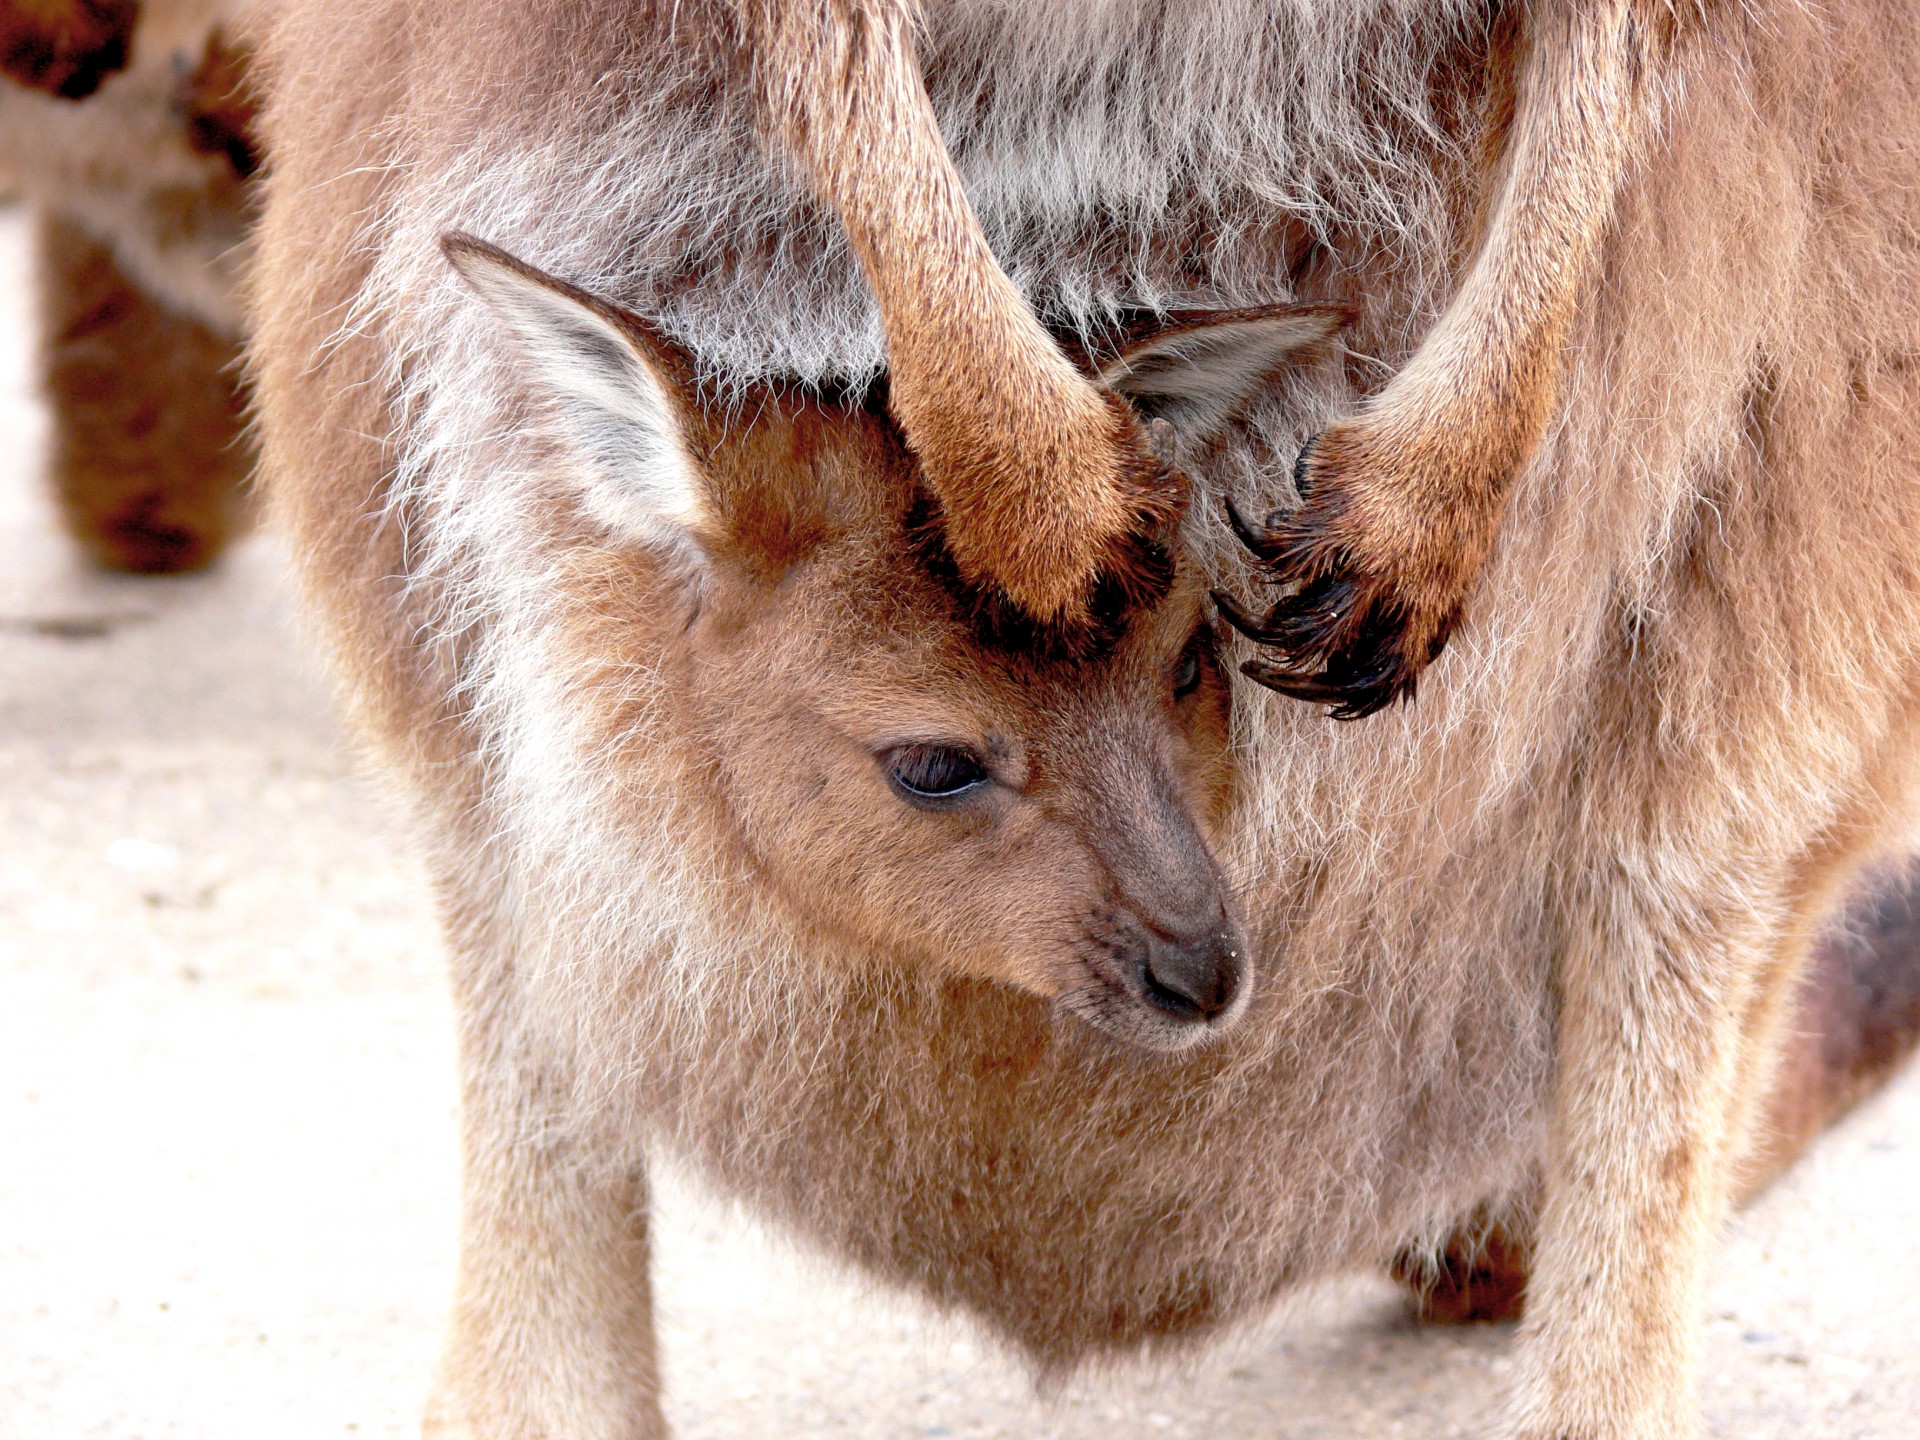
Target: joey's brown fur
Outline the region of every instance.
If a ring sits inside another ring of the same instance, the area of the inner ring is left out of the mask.
[[[254,351],[269,491],[361,725],[408,787],[436,870],[461,1007],[466,1173],[460,1288],[429,1427],[445,1436],[660,1436],[647,1269],[645,1152],[663,1146],[821,1246],[981,1319],[1046,1370],[1196,1340],[1316,1275],[1405,1256],[1433,1263],[1459,1226],[1512,1226],[1531,1262],[1506,1440],[1641,1440],[1693,1433],[1698,1291],[1715,1224],[1750,1158],[1807,952],[1853,875],[1909,825],[1920,648],[1920,252],[1912,236],[1920,24],[1902,3],[1388,3],[1081,6],[867,0],[411,6],[388,0],[295,0],[267,38],[269,193],[258,246]],[[1294,596],[1256,598],[1243,541]],[[1256,641],[1221,634],[1206,594]],[[1049,527],[1085,500],[1085,535]]]

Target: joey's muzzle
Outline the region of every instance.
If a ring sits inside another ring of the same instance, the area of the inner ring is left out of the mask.
[[[1150,1050],[1177,1052],[1205,1044],[1232,1027],[1245,1011],[1252,981],[1248,947],[1238,926],[1220,905],[1204,923],[1173,925],[1109,911],[1088,962],[1086,983],[1071,988],[1058,999],[1062,1008],[1111,1036]]]
[[[1149,936],[1138,977],[1144,1001],[1172,1019],[1197,1023],[1216,1022],[1234,1013],[1245,985],[1244,945],[1232,927],[1221,925],[1193,938],[1181,940]]]

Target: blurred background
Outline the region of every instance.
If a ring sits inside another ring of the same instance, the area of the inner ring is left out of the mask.
[[[15,1440],[416,1435],[451,1282],[456,1196],[452,1027],[423,876],[344,739],[290,617],[273,540],[254,534],[203,575],[149,580],[94,571],[57,531],[42,485],[47,418],[35,390],[27,220],[19,206],[0,204],[0,1408],[0,1435]],[[661,1182],[659,1283],[670,1411],[681,1436],[1044,1437],[1438,1437],[1478,1433],[1497,1403],[1509,1336],[1503,1328],[1416,1329],[1392,1286],[1367,1278],[1319,1294],[1177,1371],[1089,1379],[1043,1401],[979,1336],[789,1248],[671,1174]],[[1716,1436],[1878,1440],[1920,1433],[1920,1071],[1912,1071],[1822,1139],[1799,1167],[1735,1221],[1710,1294],[1704,1401]]]

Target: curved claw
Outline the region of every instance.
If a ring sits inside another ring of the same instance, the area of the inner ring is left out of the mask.
[[[1222,497],[1229,525],[1253,558],[1258,576],[1282,591],[1261,614],[1247,610],[1231,595],[1215,592],[1213,600],[1231,628],[1272,652],[1241,667],[1252,680],[1293,698],[1328,705],[1333,719],[1358,720],[1414,695],[1419,672],[1438,655],[1461,612],[1457,601],[1443,611],[1418,587],[1419,575],[1402,575],[1391,560],[1374,560],[1366,532],[1349,512],[1350,497],[1340,481],[1338,447],[1329,451],[1325,431],[1303,447],[1294,464],[1294,484],[1302,500],[1297,508],[1268,516],[1265,526],[1252,522],[1229,495]]]
[[[1414,676],[1400,672],[1398,666],[1372,669],[1366,676],[1349,676],[1330,670],[1303,673],[1262,657],[1242,663],[1241,669],[1251,680],[1290,698],[1329,706],[1328,717],[1337,721],[1353,721],[1375,714],[1401,699],[1412,699],[1417,682]]]
[[[1268,630],[1264,621],[1256,619],[1247,613],[1233,596],[1221,591],[1212,591],[1210,597],[1222,616],[1234,630],[1258,644],[1274,644],[1275,640]]]
[[[1420,666],[1411,660],[1405,623],[1391,599],[1370,593],[1360,581],[1337,573],[1321,575],[1298,593],[1278,601],[1264,616],[1254,616],[1229,594],[1215,592],[1212,597],[1223,619],[1246,638],[1282,653],[1245,662],[1240,669],[1251,679],[1291,698],[1330,706],[1329,717],[1343,721],[1364,718],[1414,695]],[[1441,639],[1422,660],[1438,653]]]
[[[1223,502],[1230,527],[1246,549],[1263,562],[1272,563],[1279,555],[1278,547],[1273,544],[1270,531],[1256,526],[1247,518],[1230,495],[1223,495]]]

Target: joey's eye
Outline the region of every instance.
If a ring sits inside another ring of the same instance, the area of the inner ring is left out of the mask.
[[[923,804],[950,801],[987,783],[990,777],[978,759],[968,750],[957,747],[930,745],[909,745],[892,750],[886,758],[889,778],[895,789],[911,802]]]
[[[1173,677],[1173,690],[1176,698],[1183,698],[1192,693],[1198,688],[1202,678],[1202,666],[1199,641],[1191,642],[1181,653],[1175,665]]]

